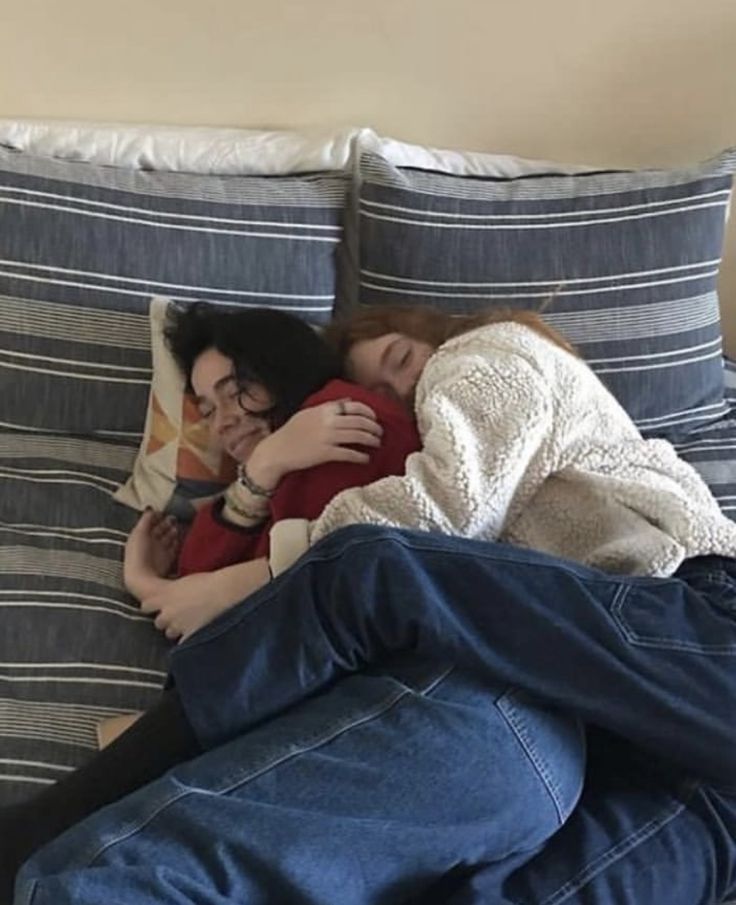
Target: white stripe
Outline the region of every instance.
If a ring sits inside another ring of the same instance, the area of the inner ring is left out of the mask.
[[[0,573],[17,575],[21,574],[26,575],[72,579],[86,583],[91,582],[108,587],[113,593],[118,594],[122,591],[122,561],[103,558],[86,552],[71,550],[59,550],[7,545],[3,549],[3,555],[0,559]]]
[[[0,773],[0,781],[4,781],[23,782],[46,785],[51,785],[55,784],[55,780],[21,775],[17,775],[4,773]]]
[[[68,280],[44,278],[0,270],[0,275],[14,279],[46,284],[67,286],[84,289],[91,289],[97,292],[104,292],[134,296],[149,299],[154,292],[150,289],[146,291],[138,291]],[[315,312],[330,311],[334,296],[311,295],[307,296],[279,293],[256,292],[219,289],[211,292],[216,293],[225,293],[242,296],[248,296],[268,298],[313,299],[329,299],[331,305],[325,306],[310,307],[299,305],[299,311],[306,312]],[[194,301],[191,297],[174,295],[167,291],[166,296],[173,301],[188,302]],[[274,308],[290,311],[294,310],[293,306],[283,305],[273,305]],[[235,304],[224,300],[218,300],[217,304]],[[242,307],[255,307],[255,305],[243,302]]]
[[[724,445],[704,446],[706,445],[692,445],[685,447],[676,444],[677,453],[685,452],[689,454],[707,452],[732,452],[736,451],[736,442],[730,444]],[[736,472],[734,475],[734,481],[736,481]]]
[[[591,227],[599,225],[675,215],[691,211],[712,208],[726,208],[728,203],[724,201],[682,206],[678,208],[648,212],[643,214],[635,214],[597,219],[585,219],[560,223],[508,224],[493,225],[458,223],[440,223],[375,214],[367,211],[361,211],[361,216],[371,219],[403,224],[424,228],[440,229],[495,231],[542,230],[577,227]]]
[[[692,357],[691,358],[660,362],[649,365],[644,365],[603,368],[595,368],[596,374],[615,374],[629,373],[662,369],[674,367],[680,367],[705,361],[720,357],[720,351],[709,354]]]
[[[120,708],[78,703],[39,701],[35,700],[27,701],[20,701],[16,698],[0,698],[0,710],[9,713],[15,709],[23,714],[48,712],[49,716],[66,722],[70,713],[72,719],[78,711],[80,717],[91,721],[93,725],[105,718],[118,715],[122,712]],[[129,710],[125,713],[132,713],[135,711]]]
[[[718,275],[718,268],[704,273],[667,280],[653,281],[579,290],[568,290],[563,287],[559,292],[559,296],[588,295],[595,295],[607,292],[621,292],[659,286],[676,284],[708,278]],[[551,293],[522,293],[516,292],[503,294],[481,293],[453,293],[400,289],[401,293],[407,295],[433,296],[446,299],[455,298],[499,299],[518,298],[547,298]],[[398,291],[395,287],[382,286],[361,280],[360,286],[394,294]]]
[[[39,728],[31,726],[20,725],[17,729],[0,726],[0,739],[8,739],[12,738],[47,742],[96,750],[98,746],[95,728],[84,731],[69,731],[65,732],[61,730]]]
[[[91,605],[55,603],[50,603],[43,601],[13,602],[0,602],[0,610],[29,608],[37,610],[42,608],[46,609],[77,610],[84,612],[95,612],[135,622],[152,622],[151,617],[138,613],[137,614],[121,612],[113,609]]]
[[[710,439],[706,438],[699,438],[688,443],[679,443],[674,444],[679,451],[682,450],[686,451],[693,447],[700,447],[704,449],[708,447],[712,448],[729,441],[729,438],[714,438]],[[736,445],[736,439],[734,439],[734,445]]]
[[[129,366],[92,361],[75,359],[68,359],[31,353],[26,353],[5,349],[1,349],[0,353],[9,356],[33,360],[39,360],[43,361],[89,368],[104,368],[113,370],[137,372],[150,378],[151,372],[151,367]]]
[[[693,424],[700,421],[706,421],[711,419],[712,415],[704,415],[692,416],[684,412],[682,416],[660,416],[650,419],[635,419],[635,423],[640,430],[659,430],[667,428]]]
[[[77,276],[90,277],[110,281],[132,284],[138,284],[145,287],[156,287],[165,291],[167,296],[170,289],[188,290],[192,292],[213,293],[235,296],[259,296],[300,300],[322,299],[327,300],[333,297],[326,295],[309,295],[250,291],[242,289],[234,290],[216,287],[173,283],[114,275],[96,271],[91,271],[35,264],[9,259],[0,259],[0,266],[17,267],[24,270],[49,272]],[[20,274],[8,273],[2,274],[11,277],[20,277]]]
[[[0,368],[4,368],[8,370],[14,370],[40,374],[52,375],[70,379],[83,380],[88,380],[107,383],[119,383],[144,386],[148,386],[150,381],[130,378],[114,377],[105,374],[101,375],[97,374],[79,374],[68,371],[64,371],[47,368],[41,368],[18,364],[13,364],[9,362],[0,361]]]
[[[623,355],[598,359],[586,358],[588,365],[599,365],[616,362],[624,362],[645,360],[670,358],[684,354],[699,351],[707,348],[712,349],[717,348],[719,352],[719,358],[722,345],[722,341],[720,337],[719,338],[697,345],[664,352],[637,355]]]
[[[580,216],[581,211],[557,211],[546,213],[514,214],[470,214],[443,212],[383,203],[362,198],[360,202],[361,207],[370,207],[398,211],[404,213],[446,218],[451,219],[491,220],[512,219],[522,220],[547,219]],[[681,203],[682,197],[659,201],[652,201],[647,203],[586,210],[585,214],[595,215],[623,211],[645,210],[657,207],[663,207]],[[729,189],[688,196],[687,201],[696,201],[701,199],[722,197],[727,200],[731,194]],[[557,199],[524,199],[524,203],[547,203],[551,200],[557,202],[569,199],[555,198]],[[483,199],[484,203],[507,203],[518,199]],[[442,198],[442,195],[432,195],[431,197]],[[572,197],[571,201],[578,200]]]
[[[28,528],[21,530],[10,526],[6,523],[0,522],[0,532],[6,532],[9,534],[19,534],[29,537],[44,537],[55,538],[93,545],[109,545],[116,546],[121,548],[125,546],[125,540],[116,540],[108,538],[89,538],[76,536],[62,530],[56,532],[52,530],[44,528],[40,528],[37,530],[32,530]]]
[[[89,465],[129,473],[134,463],[136,451],[133,447],[86,439],[80,440],[70,437],[41,435],[17,436],[0,431],[0,458],[38,458],[69,462],[75,465]]]
[[[36,677],[32,676],[19,677],[6,674],[0,674],[0,680],[10,682],[34,682],[58,684],[63,684],[106,685],[125,687],[134,687],[160,689],[162,683],[128,680],[103,679],[88,677],[61,677],[53,675]]]
[[[12,764],[32,766],[67,772],[71,772],[75,770],[75,768],[71,766],[66,766],[40,761],[17,759],[0,758],[0,764]]]
[[[99,482],[111,489],[119,487],[119,482],[115,481],[96,475],[78,471],[59,469],[24,469],[7,466],[0,468],[0,474],[8,477],[21,476],[31,476],[31,479],[43,476],[62,475],[66,475],[89,479],[95,487],[95,482]],[[77,482],[71,481],[68,483],[75,483]]]
[[[37,202],[0,198],[0,204],[11,204],[22,207],[28,207],[58,211],[91,218],[123,222],[151,228],[224,235],[249,237],[259,239],[277,239],[281,240],[335,244],[341,242],[339,237],[308,236],[290,233],[264,232],[249,230],[225,229],[184,224],[160,223],[145,220],[139,217],[128,217],[91,211],[80,210],[69,206],[48,204]],[[292,224],[285,224],[284,228],[289,228]]]
[[[161,210],[153,210],[133,206],[116,204],[77,197],[73,198],[59,194],[28,189],[7,185],[0,185],[0,191],[6,191],[16,194],[59,200],[104,209],[131,212],[147,216],[216,223],[231,224],[248,224],[254,226],[268,226],[288,228],[296,228],[337,231],[341,229],[340,225],[301,223],[283,223],[279,221],[253,220],[178,213]],[[0,202],[4,201],[18,204],[24,202],[14,199],[0,198]],[[50,206],[56,210],[55,205]]]
[[[53,530],[73,534],[83,534],[93,532],[105,532],[109,535],[114,535],[125,540],[129,536],[126,532],[104,526],[98,527],[75,527],[51,525],[44,525],[36,523],[13,523],[0,521],[0,527],[6,528],[25,529]]]
[[[52,661],[42,662],[32,662],[0,661],[0,668],[9,669],[30,669],[35,670],[39,669],[80,670],[106,671],[111,672],[128,673],[138,675],[144,674],[165,678],[168,672],[154,669],[113,664],[89,663],[81,661],[56,662]]]
[[[558,285],[563,287],[574,284],[606,282],[661,274],[716,266],[720,266],[721,258],[707,260],[699,263],[646,270],[611,274],[603,276],[584,278],[568,278],[562,277],[539,281],[470,282],[425,280],[395,276],[362,268],[360,272],[372,278],[388,280],[394,282],[407,283],[420,286],[477,287],[499,288],[506,287],[529,287],[542,286],[554,290]]]

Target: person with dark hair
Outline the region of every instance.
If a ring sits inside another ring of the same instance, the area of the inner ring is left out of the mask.
[[[460,662],[417,658],[409,652],[374,664],[354,681],[336,687],[247,739],[233,762],[214,769],[217,781],[245,796],[215,809],[211,825],[224,854],[231,849],[230,830],[237,825],[238,870],[225,867],[215,883],[191,880],[188,866],[183,872],[196,900],[374,903],[374,891],[396,886],[391,902],[432,881],[472,852],[493,853],[501,875],[519,865],[564,823],[581,790],[585,746],[578,721],[504,683],[477,681]],[[274,562],[269,526],[317,516],[338,489],[379,482],[404,471],[404,458],[419,445],[411,414],[399,401],[334,379],[312,395],[301,371],[306,359],[319,371],[325,358],[310,348],[323,340],[280,316],[257,314],[224,315],[197,308],[176,315],[168,339],[214,435],[240,464],[239,481],[197,517],[179,558],[183,571],[198,570],[172,580],[165,578],[166,558],[175,550],[166,524],[145,513],[126,548],[126,582],[169,637],[186,639],[217,614],[216,633],[249,586],[269,580],[267,555]],[[83,818],[201,753],[211,745],[191,723],[175,684],[157,704],[88,764],[31,802],[0,812],[0,880],[7,885],[24,857]],[[282,663],[279,651],[266,646],[250,656],[268,668],[276,688],[296,664]],[[114,887],[117,902],[163,902],[148,879],[145,890],[127,881]],[[238,669],[219,647],[213,676],[203,670],[202,698]],[[377,560],[373,578],[376,603],[403,592]],[[283,319],[269,351],[254,325],[268,327]],[[74,901],[93,901],[102,891],[84,891],[75,882]],[[140,801],[162,815],[167,808],[142,790]],[[218,532],[236,539],[226,549],[213,540]],[[287,384],[273,358],[287,357]],[[403,602],[408,614],[418,603],[411,591]],[[186,778],[184,799],[197,799]],[[66,866],[75,858],[67,850],[61,859]],[[230,702],[235,711],[247,704],[239,700]],[[34,880],[34,897],[45,895]],[[382,430],[380,445],[372,415]],[[134,816],[138,828],[151,823]]]
[[[418,438],[411,414],[391,400],[339,379],[340,365],[334,352],[311,326],[290,314],[272,309],[224,310],[200,303],[171,310],[164,336],[212,436],[238,464],[238,479],[221,496],[200,508],[179,550],[176,521],[152,512],[145,512],[126,544],[124,571],[126,587],[138,598],[144,611],[156,614],[156,625],[173,640],[188,636],[239,598],[226,590],[236,587],[244,568],[250,574],[259,569],[267,573],[271,524],[295,516],[315,518],[338,491],[402,471],[407,455],[418,448]],[[193,577],[207,572],[207,594],[200,594],[202,582]],[[178,578],[169,578],[175,563]],[[389,442],[380,442],[385,431]]]
[[[212,436],[238,464],[238,479],[223,494],[199,509],[180,549],[176,520],[149,510],[142,514],[125,545],[124,578],[127,589],[139,599],[143,611],[155,615],[155,625],[174,641],[187,636],[241,599],[240,585],[254,575],[268,574],[269,530],[273,522],[293,516],[314,518],[340,490],[402,472],[406,457],[420,446],[413,417],[395,402],[340,379],[338,359],[317,331],[295,316],[273,309],[226,310],[199,303],[171,310],[164,336]],[[174,690],[168,690],[147,714],[105,722],[101,736],[109,746],[83,767],[30,801],[0,811],[0,903],[17,867],[33,850],[88,814],[157,777],[171,765],[195,756],[202,750],[189,728]]]

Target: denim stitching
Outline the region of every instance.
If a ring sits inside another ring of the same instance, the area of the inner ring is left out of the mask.
[[[291,759],[330,742],[342,734],[367,723],[385,714],[404,698],[413,693],[412,689],[406,688],[398,693],[394,693],[358,719],[340,726],[338,730],[331,730],[329,734],[317,739],[310,747],[302,746],[299,750],[293,751],[230,787],[219,792],[202,790],[179,783],[185,790],[176,794],[165,801],[143,820],[138,821],[126,831],[107,842],[94,853],[87,862],[86,867],[90,867],[109,849],[121,843],[142,830],[152,822],[165,810],[182,799],[197,794],[221,796],[228,793]],[[453,672],[453,666],[434,678],[419,694],[425,696],[432,691]]]
[[[410,539],[399,534],[392,534],[366,538],[361,537],[347,539],[337,550],[311,551],[303,557],[285,574],[293,577],[313,563],[317,562],[324,564],[339,560],[350,548],[369,545],[384,544],[389,541],[409,550],[416,550],[441,555],[446,552],[415,538]],[[244,620],[251,614],[270,602],[278,594],[278,586],[281,579],[277,579],[253,594],[264,594],[246,611],[241,613],[238,609],[231,611],[234,617],[205,627],[177,647],[173,654],[206,644],[217,639],[234,625]],[[507,565],[506,558],[493,554],[491,543],[488,550],[474,549],[472,552],[460,549],[452,549],[453,556],[475,559],[482,558]],[[619,585],[622,581],[620,576],[616,577],[604,574],[586,574],[586,581],[607,585]],[[581,571],[588,572],[584,567],[576,567],[575,563],[560,560],[553,563],[555,568],[580,578]],[[528,561],[525,566],[546,570],[553,567],[551,564]],[[627,582],[635,583],[637,578],[626,578]],[[523,553],[525,548],[517,547],[515,552]],[[267,595],[266,589],[271,589]]]
[[[631,645],[648,648],[676,650],[692,654],[707,656],[719,655],[732,656],[736,653],[736,644],[721,644],[703,645],[696,642],[665,638],[654,635],[644,635],[637,633],[631,626],[624,615],[624,606],[633,587],[622,585],[611,606],[611,613],[625,638]]]
[[[495,704],[513,731],[519,743],[534,767],[553,802],[560,824],[564,822],[563,810],[556,783],[551,775],[545,762],[539,758],[533,746],[529,744],[526,734],[524,721],[512,710],[505,710],[503,704],[505,699],[513,698],[514,692],[512,691],[502,696]]]
[[[659,817],[654,818],[594,860],[550,896],[537,905],[558,905],[580,890],[609,866],[640,844],[653,836],[662,828],[681,813],[688,805],[690,800],[699,787],[697,781],[691,780],[684,785],[687,795],[683,796],[684,800],[678,801],[661,813]]]

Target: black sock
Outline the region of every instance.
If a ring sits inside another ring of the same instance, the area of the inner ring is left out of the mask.
[[[168,769],[201,753],[201,748],[187,719],[175,689],[166,691],[158,704],[144,714],[125,732],[83,766],[29,801],[0,809],[0,905],[11,901],[14,878],[20,866],[33,852],[85,817],[163,775]]]

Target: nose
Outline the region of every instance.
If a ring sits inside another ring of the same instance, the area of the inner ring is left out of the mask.
[[[233,407],[228,405],[226,406],[218,405],[215,409],[212,420],[212,431],[217,436],[222,436],[228,431],[237,423],[238,417],[237,410]]]

